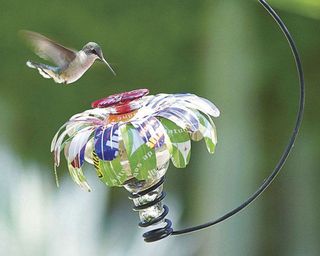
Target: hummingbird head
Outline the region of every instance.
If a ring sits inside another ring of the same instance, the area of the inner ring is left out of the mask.
[[[101,61],[105,63],[109,68],[114,75],[116,75],[116,74],[112,68],[109,64],[105,59],[102,52],[101,48],[97,43],[93,42],[88,42],[82,49],[82,51],[88,56],[92,56]]]

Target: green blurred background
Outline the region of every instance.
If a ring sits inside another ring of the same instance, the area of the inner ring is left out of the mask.
[[[55,186],[49,145],[56,130],[71,116],[88,108],[93,100],[118,92],[139,88],[149,88],[152,94],[161,93],[191,92],[210,99],[220,108],[222,115],[216,121],[219,144],[213,157],[207,154],[203,143],[193,144],[191,163],[186,170],[177,170],[171,165],[165,187],[167,193],[166,202],[176,229],[203,222],[219,216],[242,201],[253,192],[273,168],[286,144],[294,124],[298,98],[297,75],[289,47],[275,23],[255,0],[165,1],[136,0],[64,1],[2,1],[0,12],[0,54],[1,58],[0,79],[0,196],[0,255],[225,255],[320,255],[319,153],[320,63],[320,0],[275,0],[269,1],[280,13],[296,40],[301,53],[306,74],[307,100],[304,123],[294,149],[282,172],[266,192],[247,209],[226,222],[207,230],[179,237],[172,237],[154,244],[146,244],[141,237],[143,230],[138,229],[138,215],[131,210],[131,203],[122,189],[109,189],[97,180],[93,169],[88,169],[89,181],[95,191],[87,194],[71,182],[64,165],[59,171],[63,181],[59,190]],[[104,65],[97,63],[75,84],[63,87],[43,78],[34,70],[27,69],[26,59],[39,60],[17,36],[19,29],[28,29],[42,33],[68,46],[79,49],[88,41],[96,41],[101,45],[107,58],[118,74],[115,78]]]

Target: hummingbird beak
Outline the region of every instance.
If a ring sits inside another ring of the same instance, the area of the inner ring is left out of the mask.
[[[97,56],[98,56],[100,61],[104,62],[108,67],[110,69],[114,76],[116,76],[116,73],[115,72],[110,65],[105,59],[102,53],[102,51],[97,51]]]
[[[113,74],[115,77],[116,75],[116,73],[115,72],[110,65],[104,58],[103,56],[101,59],[105,64],[106,64]]]

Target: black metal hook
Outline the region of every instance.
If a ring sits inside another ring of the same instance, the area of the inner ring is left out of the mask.
[[[222,216],[212,221],[199,225],[179,230],[172,231],[172,235],[179,235],[188,233],[200,230],[217,224],[224,221],[229,218],[241,211],[259,197],[272,182],[280,171],[289,155],[293,147],[302,123],[305,101],[305,86],[303,69],[301,61],[298,50],[296,46],[295,42],[290,33],[283,21],[270,5],[264,0],[258,0],[270,14],[276,22],[281,29],[287,39],[295,60],[298,74],[299,78],[300,87],[300,91],[299,106],[296,119],[296,122],[288,144],[284,150],[277,164],[270,175],[269,175],[255,192],[242,203],[237,207],[231,210]]]

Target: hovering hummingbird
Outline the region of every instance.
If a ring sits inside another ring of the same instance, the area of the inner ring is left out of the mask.
[[[31,44],[36,54],[42,58],[53,62],[57,66],[52,66],[40,63],[33,62],[29,60],[26,63],[28,67],[37,69],[42,76],[46,78],[52,78],[57,83],[62,83],[69,84],[78,80],[91,66],[97,59],[105,63],[114,75],[117,75],[104,57],[100,46],[94,42],[89,42],[79,51],[67,48],[40,34],[35,32],[23,30],[21,33]]]

